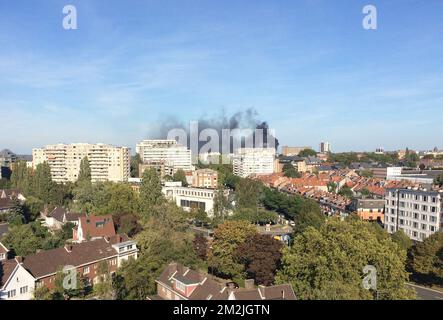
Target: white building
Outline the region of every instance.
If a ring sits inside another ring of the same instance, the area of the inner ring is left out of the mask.
[[[274,169],[275,149],[273,148],[244,148],[236,150],[236,151],[233,157],[233,173],[241,177],[246,177],[253,174],[272,174]]]
[[[434,233],[442,230],[441,223],[443,220],[443,193],[436,191],[428,191],[425,189],[387,189],[386,194],[385,223],[385,229],[390,233],[394,233],[400,229],[404,231],[412,240],[421,241],[428,237]]]
[[[35,285],[35,278],[23,267],[20,256],[13,259],[0,261],[0,269],[3,271],[0,275],[0,300],[29,300],[33,298],[33,293]]]
[[[112,181],[117,182],[126,181],[130,175],[130,157],[129,148],[125,147],[120,147],[104,144],[100,144],[75,143],[73,144],[64,144],[48,145],[44,148],[37,148],[33,149],[33,168],[35,169],[37,165],[46,162],[50,165],[52,177],[53,181],[60,183],[73,182],[77,181],[80,168],[80,164],[83,158],[87,157],[89,161],[91,170],[91,179],[93,182],[104,181]]]
[[[320,152],[322,153],[326,153],[331,152],[331,147],[329,142],[321,142],[320,145]]]
[[[162,191],[166,198],[172,200],[176,202],[177,206],[182,207],[184,210],[189,211],[194,208],[204,210],[208,214],[208,218],[213,216],[214,201],[216,190],[214,189],[187,187],[182,186],[180,182],[166,182],[164,186],[162,187]],[[229,190],[225,190],[225,195],[227,198],[229,194]]]
[[[185,146],[178,144],[176,140],[144,140],[136,145],[136,151],[140,156],[142,162],[147,163],[162,163],[168,167],[173,167],[174,172],[179,169],[187,171],[192,170],[191,155],[191,151]]]

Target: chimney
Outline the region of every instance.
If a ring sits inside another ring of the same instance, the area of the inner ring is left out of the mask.
[[[245,289],[254,289],[254,279],[247,279],[244,281],[245,285]]]
[[[21,264],[23,261],[23,257],[21,256],[16,256],[15,259],[17,263]]]
[[[72,249],[74,247],[70,244],[66,244],[65,246],[65,250],[70,253],[71,251],[72,253]]]

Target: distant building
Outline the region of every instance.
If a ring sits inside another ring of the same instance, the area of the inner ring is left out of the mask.
[[[283,169],[284,165],[288,164],[292,165],[295,169],[297,171],[303,173],[307,171],[306,162],[304,158],[297,156],[280,156],[275,160],[274,167],[274,171],[275,173],[279,173],[283,171]]]
[[[387,177],[400,176],[402,173],[402,167],[394,167],[383,166],[379,167],[372,167],[369,169],[372,173],[374,178],[385,179],[389,178]]]
[[[288,146],[283,146],[282,149],[282,155],[285,156],[298,156],[300,152],[306,149],[312,149],[312,147],[311,146],[307,146],[303,147],[303,146],[298,147],[296,146],[292,147]]]
[[[33,149],[33,168],[35,169],[37,165],[46,162],[49,164],[53,181],[60,183],[73,182],[77,181],[80,170],[80,164],[83,158],[87,157],[89,161],[91,172],[91,181],[95,182],[104,181],[122,182],[128,180],[130,173],[130,159],[129,148],[125,147],[118,147],[105,144],[100,144],[75,143],[73,144],[64,144],[48,145],[43,148],[37,148]]]
[[[173,300],[297,300],[291,285],[287,284],[276,285],[268,287],[262,286],[255,288],[249,280],[245,281],[246,288],[236,288],[232,282],[227,282],[204,273],[196,271],[177,263],[170,263],[156,280],[157,288],[157,296],[153,297],[147,299]]]
[[[395,188],[386,190],[385,229],[390,233],[394,233],[399,230],[403,230],[407,236],[416,241],[422,241],[431,235],[436,232],[442,231],[443,213],[443,192],[431,191],[424,189],[399,189]]]
[[[3,149],[5,150],[0,151],[0,167],[2,166],[6,167],[10,167],[12,163],[13,163],[17,161],[17,156],[15,153],[8,149]]]
[[[66,223],[71,223],[78,226],[80,216],[81,217],[87,216],[86,214],[76,213],[67,211],[62,207],[55,207],[51,212],[47,214],[44,212],[42,212],[42,216],[45,220],[44,225],[49,228],[54,230],[58,230],[62,228]]]
[[[160,166],[160,170],[171,170],[163,174],[172,174],[181,169],[185,171],[192,170],[191,151],[186,146],[178,144],[176,140],[144,140],[136,145],[136,151],[140,156],[142,162],[148,166],[151,165]],[[141,176],[143,171],[139,172]]]
[[[193,172],[192,181],[192,185],[193,187],[202,188],[210,188],[214,189],[217,188],[218,184],[218,173],[216,170],[208,169],[200,169]]]
[[[241,177],[247,177],[254,174],[272,174],[274,170],[275,148],[242,148],[235,151],[233,158],[233,173]]]
[[[321,142],[320,145],[320,152],[322,153],[326,153],[331,152],[331,147],[329,142]]]

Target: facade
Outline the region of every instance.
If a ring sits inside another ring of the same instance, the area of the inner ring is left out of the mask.
[[[275,148],[244,148],[236,150],[236,151],[233,157],[233,173],[241,177],[247,177],[251,175],[258,174],[272,174],[274,170]]]
[[[179,169],[186,171],[192,170],[191,155],[191,151],[187,149],[187,147],[179,144],[174,140],[144,140],[136,145],[136,151],[140,156],[142,162],[145,163],[150,164],[154,163],[161,164],[166,168],[173,168],[173,173]],[[143,174],[141,170],[140,175]]]
[[[208,188],[213,189],[217,188],[218,182],[218,173],[216,170],[208,169],[201,169],[193,172],[192,181],[192,185],[193,187],[202,188]]]
[[[277,285],[269,287],[260,286],[257,288],[249,287],[251,288],[238,289],[234,288],[231,283],[227,283],[209,275],[201,272],[196,271],[177,263],[170,263],[156,280],[157,286],[157,299],[168,300],[270,300],[274,299],[293,300],[297,300],[291,285],[287,284]]]
[[[322,153],[326,153],[331,152],[331,147],[329,142],[321,142],[320,145],[320,152]]]
[[[403,230],[407,236],[416,241],[422,241],[431,235],[436,232],[442,231],[443,211],[443,193],[440,191],[429,191],[425,189],[386,189],[385,229],[390,233],[394,233],[399,230]]]
[[[92,182],[107,181],[121,182],[127,180],[130,175],[130,157],[129,148],[125,147],[120,147],[104,144],[97,144],[75,143],[73,144],[64,144],[48,145],[44,148],[37,148],[33,149],[33,168],[35,169],[38,164],[45,162],[49,164],[53,181],[60,183],[73,182],[77,181],[80,168],[80,164],[83,158],[87,157],[89,161],[91,170],[91,178]]]
[[[282,149],[282,155],[285,156],[298,156],[298,154],[302,151],[306,149],[312,149],[312,147],[311,146],[307,146],[303,147],[304,146],[298,147],[294,146],[294,147],[287,146],[283,146]]]
[[[289,164],[293,166],[294,167],[296,171],[303,173],[307,171],[306,162],[304,158],[297,156],[279,156],[274,162],[274,171],[275,173],[279,173],[283,171],[283,168],[285,164]]]
[[[23,266],[22,260],[18,256],[14,259],[6,260],[0,260],[0,270],[3,270],[0,274],[0,300],[28,300],[32,299],[33,295],[33,291],[35,286],[35,279]]]
[[[372,199],[368,198],[362,199],[354,198],[349,206],[349,210],[355,213],[362,219],[368,221],[376,221],[384,222],[384,215],[385,199]]]
[[[166,198],[171,199],[176,202],[177,206],[182,207],[184,210],[189,211],[192,209],[199,209],[203,210],[207,213],[209,217],[213,217],[214,197],[215,199],[216,190],[214,189],[201,188],[187,187],[182,186],[180,182],[166,182],[164,186],[162,187],[162,191]],[[225,190],[225,196],[227,197],[229,194],[229,190]]]
[[[17,161],[17,155],[10,150],[8,149],[2,149],[4,150],[0,151],[0,167],[2,166],[6,167],[10,167],[12,163],[13,163]]]
[[[66,223],[73,223],[74,225],[78,225],[80,216],[84,218],[85,214],[76,213],[67,211],[62,207],[55,207],[51,212],[47,214],[44,212],[42,212],[42,216],[45,220],[44,225],[49,228],[54,230],[58,230],[62,228]]]
[[[112,215],[96,216],[91,215],[89,216],[83,216],[79,217],[78,221],[78,225],[73,228],[73,242],[82,242],[102,238],[115,236],[116,234],[114,225]]]
[[[69,267],[71,270],[75,269],[77,273],[83,276],[90,285],[97,283],[99,276],[99,267],[102,262],[108,264],[108,272],[111,274],[115,273],[122,263],[130,258],[137,259],[138,255],[138,250],[134,241],[130,240],[126,236],[114,235],[116,236],[70,245],[66,245],[63,247],[49,250],[41,251],[35,254],[27,256],[23,258],[23,265],[26,269],[35,279],[35,287],[44,285],[50,289],[54,289],[57,272],[65,267]]]
[[[385,179],[395,176],[400,176],[402,173],[402,167],[372,167],[370,169],[372,173],[374,178]]]

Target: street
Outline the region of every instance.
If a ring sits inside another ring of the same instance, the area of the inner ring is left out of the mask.
[[[426,287],[415,285],[416,284],[407,283],[407,285],[415,289],[415,290],[417,294],[417,299],[422,300],[443,300],[443,292],[432,289]]]

